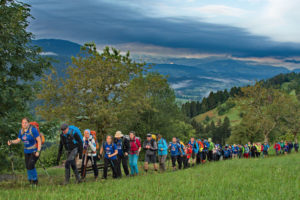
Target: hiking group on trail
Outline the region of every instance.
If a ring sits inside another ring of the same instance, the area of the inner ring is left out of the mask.
[[[154,134],[148,133],[145,140],[142,145],[140,138],[132,131],[127,135],[123,135],[121,131],[117,131],[114,136],[108,135],[105,140],[100,146],[97,140],[96,132],[89,129],[84,130],[84,135],[82,136],[80,129],[72,125],[62,124],[60,138],[57,160],[58,165],[64,148],[66,153],[65,170],[65,179],[64,184],[70,183],[70,168],[72,168],[76,179],[76,183],[80,183],[86,176],[88,162],[90,161],[96,181],[99,173],[97,165],[97,161],[102,159],[104,163],[102,179],[107,179],[108,168],[111,168],[113,178],[122,178],[122,173],[121,164],[126,176],[135,176],[139,174],[138,163],[140,153],[142,149],[145,151],[144,166],[144,171],[147,173],[149,169],[149,164],[153,164],[154,172],[159,170],[162,172],[166,171],[166,162],[171,160],[173,170],[181,169],[185,169],[199,164],[203,164],[207,161],[214,161],[243,158],[253,158],[268,157],[271,146],[266,142],[262,143],[250,143],[243,145],[240,144],[226,145],[215,144],[211,138],[207,139],[196,139],[193,137],[185,144],[174,136],[169,144],[160,134]],[[39,131],[39,124],[35,122],[31,122],[26,118],[22,118],[22,126],[17,139],[7,141],[8,145],[21,143],[21,140],[24,144],[25,161],[29,183],[35,186],[38,184],[38,177],[35,165],[40,156],[42,145],[45,141],[44,135]],[[291,153],[293,148],[298,152],[299,148],[298,142],[293,143],[281,140],[280,142],[275,143],[273,147],[277,155]],[[82,159],[81,166],[80,175],[76,163],[77,158]],[[128,162],[130,169],[129,173]]]

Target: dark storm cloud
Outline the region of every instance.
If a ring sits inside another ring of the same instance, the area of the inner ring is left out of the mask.
[[[82,43],[90,41],[94,41],[98,44],[109,44],[138,43],[173,48],[182,48],[189,49],[196,53],[223,53],[241,57],[254,57],[277,56],[281,57],[294,56],[300,56],[300,44],[275,42],[266,37],[252,35],[243,29],[234,27],[207,23],[196,21],[189,18],[164,18],[148,17],[136,8],[119,4],[93,0],[82,1],[76,0],[33,0],[28,3],[32,5],[32,14],[36,18],[32,23],[30,29],[33,32],[40,38],[60,38]]]

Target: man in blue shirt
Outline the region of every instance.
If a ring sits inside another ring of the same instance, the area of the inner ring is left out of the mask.
[[[63,148],[64,146],[67,154],[67,158],[65,164],[65,183],[63,184],[68,184],[70,179],[70,168],[71,166],[76,178],[76,182],[79,183],[81,182],[80,178],[76,164],[75,158],[77,157],[77,154],[79,154],[79,159],[83,158],[82,157],[83,148],[82,135],[80,131],[77,127],[73,126],[70,126],[66,124],[61,125],[61,131],[59,149],[57,160],[57,164],[59,163]]]
[[[38,130],[33,126],[29,124],[29,120],[27,118],[23,118],[22,121],[22,129],[19,131],[18,138],[14,140],[10,140],[8,141],[8,145],[21,143],[21,140],[24,144],[25,163],[26,165],[27,173],[30,184],[37,185],[38,183],[37,171],[36,170],[35,165],[39,157],[41,149],[41,144],[42,144],[40,136]]]
[[[172,142],[170,143],[168,148],[170,149],[172,164],[173,169],[175,172],[176,168],[176,161],[177,161],[180,168],[181,168],[181,147],[179,143],[177,143],[177,140],[174,136],[172,139]]]

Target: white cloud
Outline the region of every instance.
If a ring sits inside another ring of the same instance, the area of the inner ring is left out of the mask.
[[[57,56],[57,54],[53,52],[41,52],[40,55],[47,56]]]

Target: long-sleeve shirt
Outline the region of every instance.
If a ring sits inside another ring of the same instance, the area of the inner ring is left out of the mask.
[[[85,154],[85,151],[87,151],[88,156],[95,156],[97,155],[96,150],[96,143],[92,135],[90,135],[90,136],[87,140],[84,136],[83,139],[83,150]]]
[[[154,155],[156,150],[158,149],[156,141],[152,139],[153,140],[145,140],[143,144],[143,147],[146,151],[146,155]],[[148,148],[147,150],[146,146],[150,146],[149,150]]]

